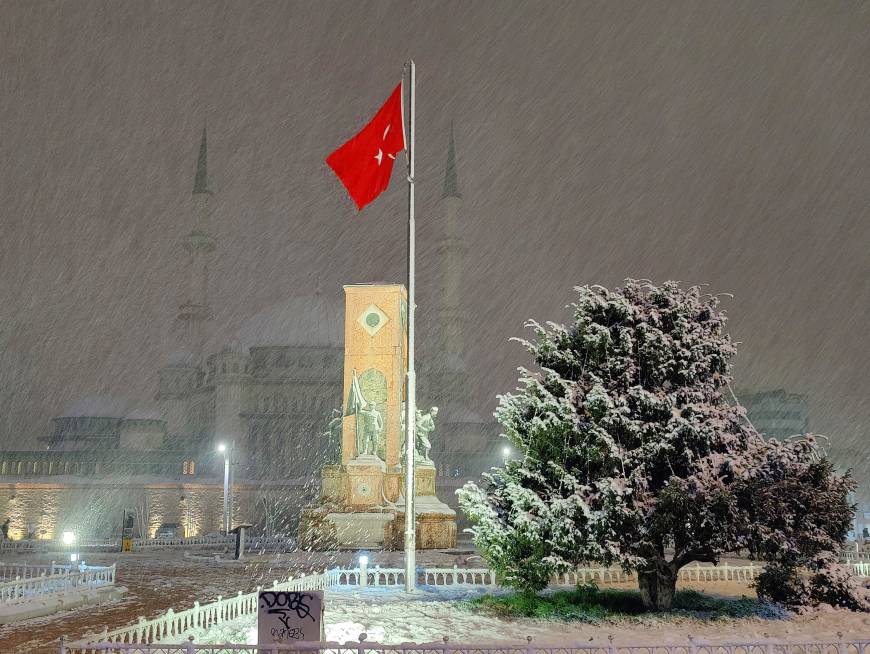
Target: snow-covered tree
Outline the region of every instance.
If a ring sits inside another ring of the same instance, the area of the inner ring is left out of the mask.
[[[814,451],[811,441],[782,444],[766,442],[747,422],[743,408],[729,401],[730,361],[736,350],[725,330],[725,314],[718,310],[718,298],[670,281],[660,286],[629,279],[621,289],[580,286],[570,325],[529,323],[536,339],[522,340],[539,368],[534,372],[520,367],[520,389],[500,397],[496,416],[519,457],[486,475],[483,488],[470,483],[458,492],[461,506],[472,522],[475,544],[508,584],[530,592],[543,588],[551,575],[590,561],[636,570],[643,602],[650,608],[667,609],[671,605],[679,569],[692,561],[717,563],[722,553],[752,546],[757,553],[771,552],[778,535],[785,539],[813,529],[814,514],[786,528],[771,521],[770,508],[753,503],[752,497],[785,469],[804,466]],[[851,482],[837,477],[829,467],[815,472],[832,481],[824,505],[849,510],[846,497]],[[846,534],[841,511],[811,548],[814,553],[831,548]]]
[[[780,443],[769,441],[751,476],[737,492],[739,510],[745,518],[745,546],[758,558],[765,560],[767,564],[757,583],[758,595],[791,606],[807,606],[823,602],[856,610],[870,610],[870,604],[863,589],[845,567],[839,564],[833,554],[840,549],[844,535],[851,526],[853,511],[846,498],[853,487],[851,477],[834,474],[832,462],[819,455],[812,436]]]

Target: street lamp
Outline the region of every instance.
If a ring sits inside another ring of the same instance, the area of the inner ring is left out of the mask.
[[[360,571],[359,582],[359,586],[363,587],[367,586],[367,572],[368,558],[365,554],[359,557],[359,567]]]
[[[230,531],[230,456],[230,450],[225,444],[221,443],[217,448],[219,452],[224,454],[224,480],[223,503],[223,530],[225,535],[228,535]]]
[[[68,546],[73,544],[76,539],[74,532],[70,531],[64,531],[62,534],[62,540],[63,544]]]
[[[511,453],[511,449],[508,447],[504,447],[502,451],[503,457],[505,461],[510,457]]]

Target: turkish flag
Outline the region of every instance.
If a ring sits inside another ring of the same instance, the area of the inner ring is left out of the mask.
[[[375,199],[388,186],[396,154],[405,148],[404,127],[402,115],[401,82],[370,122],[355,136],[327,157],[326,161],[341,181],[360,210]]]

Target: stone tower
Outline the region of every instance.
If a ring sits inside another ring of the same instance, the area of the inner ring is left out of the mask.
[[[493,457],[498,430],[490,417],[492,406],[478,402],[473,382],[475,375],[470,368],[465,316],[470,310],[464,299],[471,284],[464,271],[468,247],[465,236],[467,222],[464,218],[463,199],[460,186],[456,143],[453,126],[451,122],[441,200],[443,226],[437,242],[438,291],[434,305],[434,317],[421,327],[421,331],[428,329],[428,339],[420,341],[431,343],[420,361],[418,383],[418,406],[425,407],[435,405],[440,409],[432,450],[439,476],[462,477],[476,474],[497,462]]]
[[[210,179],[207,170],[207,135],[204,127],[202,134],[193,190],[195,213],[193,230],[183,239],[182,244],[188,256],[189,274],[189,286],[184,300],[180,306],[177,318],[183,329],[183,338],[185,347],[191,354],[196,365],[201,367],[205,345],[206,323],[213,317],[208,298],[208,266],[211,253],[215,251],[215,241],[207,232],[210,221],[212,192]]]
[[[194,222],[192,231],[183,239],[182,246],[187,254],[188,284],[184,291],[172,334],[175,349],[168,362],[159,372],[159,390],[157,398],[162,416],[166,422],[168,438],[173,447],[189,447],[196,444],[188,441],[191,431],[189,422],[190,396],[201,384],[203,379],[203,355],[206,333],[206,324],[212,314],[208,301],[208,258],[215,248],[214,240],[207,233],[212,195],[211,185],[207,172],[207,138],[205,127],[202,133],[193,189],[194,211]]]

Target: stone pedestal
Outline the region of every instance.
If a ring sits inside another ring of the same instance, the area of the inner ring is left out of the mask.
[[[416,545],[417,549],[449,549],[455,547],[457,534],[455,511],[435,497],[435,486],[436,470],[433,464],[421,464],[415,467],[415,483]],[[397,549],[403,547],[405,515],[404,497],[396,504],[397,514],[393,526],[393,546]]]
[[[434,496],[417,496],[415,500],[416,528],[416,549],[451,549],[456,547],[457,532],[455,511],[439,500]],[[397,505],[396,519],[392,522],[392,548],[401,549],[404,543],[405,506],[403,501]]]
[[[383,463],[376,457],[359,457],[344,466],[326,466],[323,471],[321,505],[303,510],[300,526],[300,548],[311,550],[321,550],[338,548],[387,549],[402,549],[404,544],[405,501],[402,495],[395,504],[384,499],[390,490],[397,493],[404,490],[404,475],[400,473],[387,473]],[[415,471],[415,487],[416,540],[418,549],[449,549],[455,547],[457,534],[455,511],[435,497],[435,468],[431,465],[419,465]]]
[[[352,513],[328,513],[326,519],[332,526],[331,534],[333,534],[335,546],[341,549],[380,549],[389,544],[392,534],[392,524],[395,518],[395,514],[390,512],[378,513],[356,512]]]
[[[416,498],[422,497],[435,496],[435,483],[436,471],[433,464],[418,464],[415,468],[415,472],[414,476],[415,480]]]
[[[343,496],[345,503],[355,507],[381,506],[383,504],[385,463],[375,455],[360,455],[348,463],[342,476],[341,483],[343,487]]]

